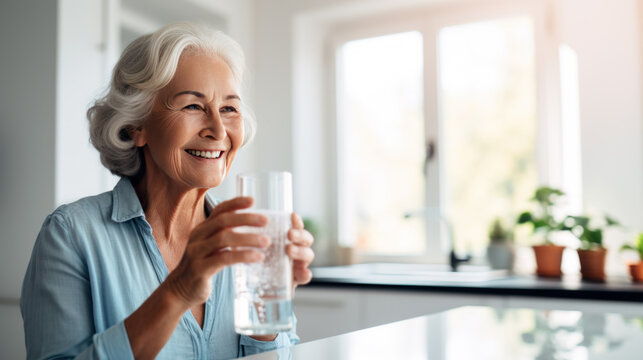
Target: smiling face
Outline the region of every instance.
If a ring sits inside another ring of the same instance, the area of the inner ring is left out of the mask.
[[[239,85],[226,63],[216,55],[194,55],[181,56],[175,75],[171,82],[157,94],[151,113],[145,120],[142,127],[134,131],[133,138],[136,145],[143,148],[145,156],[146,176],[153,176],[155,181],[166,180],[181,188],[209,188],[217,186],[223,181],[243,140],[243,123],[240,111]]]

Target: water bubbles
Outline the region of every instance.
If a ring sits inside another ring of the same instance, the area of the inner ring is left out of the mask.
[[[265,257],[262,262],[256,263],[235,265],[235,277],[237,296],[235,303],[235,325],[247,329],[265,329],[279,328],[288,329],[292,326],[291,311],[287,311],[291,306],[292,272],[292,265],[286,253],[287,233],[291,226],[289,213],[285,212],[252,210],[252,212],[264,214],[269,219],[267,227],[246,227],[238,228],[237,232],[256,233],[266,235],[272,240],[269,247],[263,250]]]

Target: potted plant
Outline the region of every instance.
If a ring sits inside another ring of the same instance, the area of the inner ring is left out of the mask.
[[[565,194],[557,189],[545,186],[542,186],[535,190],[534,196],[530,199],[538,204],[538,212],[533,212],[527,211],[520,214],[517,221],[518,224],[532,224],[533,234],[539,234],[544,237],[541,244],[532,246],[535,255],[537,266],[536,272],[538,276],[549,277],[561,277],[562,273],[561,269],[562,257],[565,247],[554,244],[551,240],[550,236],[552,232],[561,230],[561,224],[556,221],[552,213],[552,209],[558,198]]]
[[[593,224],[588,216],[568,216],[563,222],[563,229],[571,231],[580,241],[581,247],[577,250],[581,267],[581,275],[584,280],[597,281],[605,281],[605,262],[607,250],[603,245],[603,230],[608,227],[620,225],[617,221],[608,216],[604,216],[604,225],[600,226]]]
[[[494,269],[505,269],[512,270],[513,268],[515,253],[513,245],[513,230],[505,228],[500,218],[495,218],[489,230],[489,238],[490,242],[487,248],[487,256],[490,266]]]
[[[638,262],[635,262],[628,264],[629,271],[633,282],[643,282],[643,231],[635,237],[633,244],[625,244],[621,247],[621,251],[629,250],[634,251],[638,253],[639,258]]]

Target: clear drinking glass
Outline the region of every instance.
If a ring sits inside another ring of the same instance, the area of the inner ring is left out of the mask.
[[[253,206],[243,212],[259,213],[268,217],[268,224],[264,227],[238,227],[235,231],[267,235],[271,240],[270,246],[264,250],[265,257],[262,262],[256,263],[234,265],[236,293],[234,307],[235,331],[240,334],[251,335],[272,334],[291,329],[293,324],[292,305],[292,262],[286,253],[287,233],[291,226],[292,200],[292,175],[288,172],[257,172],[237,175],[237,195],[254,197]]]

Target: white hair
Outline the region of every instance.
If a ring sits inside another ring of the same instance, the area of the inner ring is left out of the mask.
[[[234,78],[241,84],[245,61],[243,52],[239,44],[223,33],[200,24],[182,22],[170,24],[151,34],[141,36],[128,45],[122,54],[113,71],[113,78],[105,96],[99,99],[89,108],[87,115],[90,125],[90,140],[99,152],[102,164],[114,174],[120,176],[137,176],[144,169],[142,152],[135,145],[130,136],[130,131],[141,126],[143,121],[150,113],[156,94],[171,81],[176,71],[179,60],[183,54],[203,53],[219,56],[229,67]],[[244,127],[244,139],[242,145],[248,143],[254,136],[256,124],[252,111],[242,102],[241,111]]]

